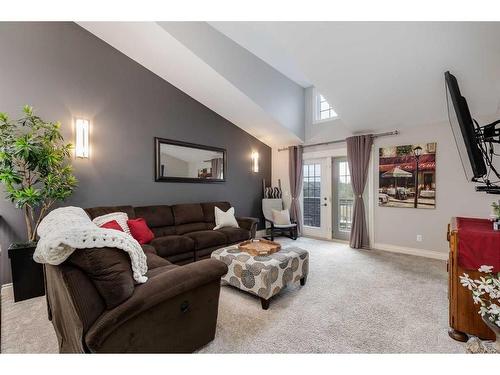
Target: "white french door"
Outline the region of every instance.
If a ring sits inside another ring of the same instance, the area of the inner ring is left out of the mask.
[[[332,209],[331,205],[332,187],[332,159],[328,158],[310,159],[304,160],[303,165],[303,234],[307,236],[329,239],[332,239]]]
[[[341,240],[349,240],[352,222],[354,195],[352,189],[351,180],[347,158],[348,157],[334,157],[333,162],[333,238]]]

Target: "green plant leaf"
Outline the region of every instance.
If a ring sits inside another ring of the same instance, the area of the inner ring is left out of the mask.
[[[2,112],[0,114],[0,122],[6,124],[4,123],[8,123],[9,119],[8,115],[6,113]]]
[[[6,113],[0,113],[0,181],[5,187],[6,197],[19,208],[26,208],[38,212],[37,207],[51,205],[54,201],[63,200],[70,196],[77,185],[77,181],[73,174],[70,157],[72,145],[64,142],[60,122],[47,122],[34,114],[33,107],[27,105],[22,108],[23,117],[12,122]],[[36,214],[34,220],[38,218]]]
[[[32,116],[33,114],[33,107],[29,106],[30,105],[26,105],[23,107],[23,111],[27,117]]]

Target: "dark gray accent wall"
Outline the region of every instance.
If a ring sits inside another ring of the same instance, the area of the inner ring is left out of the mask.
[[[240,216],[261,216],[260,206],[262,179],[271,180],[271,149],[250,135],[74,23],[0,23],[0,110],[18,118],[23,104],[34,105],[37,114],[48,120],[61,120],[66,141],[73,141],[72,119],[78,115],[91,120],[91,159],[74,159],[73,164],[80,185],[74,195],[63,204],[87,207],[102,205],[128,204],[137,205],[187,203],[204,201],[227,200],[231,202]],[[221,184],[154,183],[153,157],[154,136],[226,148],[228,159],[227,182]],[[10,283],[10,267],[7,255],[7,246],[13,241],[23,240],[25,236],[25,225],[20,211],[1,196],[0,201],[0,235],[2,283]],[[250,157],[252,150],[260,153],[260,173],[252,173]],[[1,187],[0,194],[5,195]]]

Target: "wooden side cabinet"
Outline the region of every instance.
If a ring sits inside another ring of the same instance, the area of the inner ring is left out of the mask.
[[[474,305],[470,291],[461,285],[459,278],[463,273],[467,273],[471,278],[476,279],[481,275],[477,270],[467,270],[460,267],[458,263],[458,231],[456,218],[453,218],[448,226],[447,238],[449,242],[449,258],[447,267],[449,283],[448,288],[449,310],[449,336],[456,340],[464,342],[468,340],[468,335],[473,335],[482,339],[495,340],[495,334],[485,324],[478,313],[479,305]]]
[[[44,295],[45,293],[44,273],[42,264],[36,263],[33,259],[33,254],[35,250],[35,246],[21,246],[11,245],[8,250],[8,255],[11,262],[11,269],[15,303],[16,302]]]

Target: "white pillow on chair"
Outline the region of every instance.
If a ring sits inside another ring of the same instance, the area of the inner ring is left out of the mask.
[[[275,225],[291,225],[290,215],[288,210],[277,210],[273,209],[272,212],[273,221]]]
[[[225,212],[220,209],[217,207],[215,207],[215,221],[216,227],[215,225],[214,230],[216,230],[225,227],[232,227],[239,228],[239,226],[236,219],[234,215],[234,207],[232,207]]]

